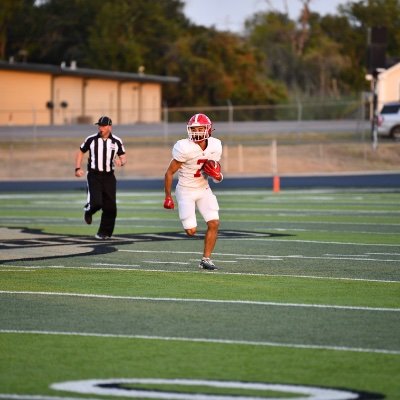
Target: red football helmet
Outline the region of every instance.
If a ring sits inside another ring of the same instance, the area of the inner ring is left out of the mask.
[[[212,128],[212,123],[210,119],[204,114],[196,114],[191,117],[187,124],[187,128],[188,136],[189,140],[196,142],[200,142],[206,139],[211,136]]]

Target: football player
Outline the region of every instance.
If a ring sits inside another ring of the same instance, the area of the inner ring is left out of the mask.
[[[205,235],[203,257],[199,264],[199,268],[211,271],[218,269],[210,258],[217,240],[219,225],[219,207],[218,202],[208,183],[209,176],[216,183],[222,182],[223,178],[219,161],[222,155],[222,145],[220,140],[211,136],[213,130],[211,120],[204,114],[194,114],[187,123],[187,131],[188,137],[177,141],[172,150],[172,159],[165,174],[165,194],[164,209],[174,209],[174,202],[171,194],[171,190],[174,174],[178,171],[178,182],[175,189],[175,195],[178,206],[180,220],[187,235],[192,236],[196,234],[197,225],[196,214],[196,207],[208,225]]]

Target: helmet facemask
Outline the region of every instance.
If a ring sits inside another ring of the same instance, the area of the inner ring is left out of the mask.
[[[196,126],[188,126],[187,129],[189,140],[196,142],[199,142],[205,140],[210,137],[211,127],[210,125],[200,125]]]
[[[200,142],[205,140],[211,136],[212,128],[212,123],[210,119],[206,115],[202,114],[195,114],[189,121],[187,125],[187,131],[189,140],[196,142]]]

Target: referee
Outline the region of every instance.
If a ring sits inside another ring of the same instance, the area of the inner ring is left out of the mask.
[[[102,210],[100,225],[95,238],[101,240],[106,240],[111,238],[114,228],[117,214],[116,197],[116,179],[114,173],[114,166],[122,167],[126,162],[125,149],[122,140],[118,137],[112,134],[112,120],[106,116],[102,116],[95,125],[98,125],[98,133],[87,137],[81,145],[76,155],[75,174],[76,177],[82,177],[84,172],[81,168],[81,164],[85,153],[89,152],[87,168],[87,203],[84,208],[84,219],[87,224],[92,224],[92,217],[97,211]]]

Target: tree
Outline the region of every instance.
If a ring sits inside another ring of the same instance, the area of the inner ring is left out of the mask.
[[[101,4],[102,0],[48,0],[37,3],[33,1],[23,9],[20,13],[15,15],[9,30],[13,40],[8,49],[8,53],[15,53],[20,47],[28,50],[28,61],[42,63],[59,64],[63,61],[77,60],[83,66],[87,47],[88,29],[92,23],[93,18]]]
[[[168,74],[180,76],[182,84],[170,88],[168,93],[169,105],[176,106],[180,104],[199,105],[211,104],[216,105],[226,105],[228,100],[237,104],[262,104],[273,103],[284,100],[286,96],[285,90],[281,85],[271,82],[266,79],[261,58],[257,57],[256,52],[242,39],[235,35],[229,33],[197,28],[178,40],[167,55],[165,59]]]
[[[27,0],[2,0],[0,8],[0,59],[6,59],[6,51],[8,43],[9,32],[12,25],[13,21],[18,20],[18,16],[20,15],[23,10],[29,7],[33,7],[34,0],[29,1]],[[21,47],[20,51],[23,50]]]
[[[96,16],[93,25],[89,28],[88,51],[86,62],[92,67],[109,70],[120,71],[137,71],[139,66],[143,63],[142,56],[142,49],[138,39],[134,32],[135,16],[128,4],[124,1],[117,1],[114,3],[107,2],[103,3]]]
[[[263,55],[267,76],[271,79],[283,82],[290,88],[296,87],[296,77],[298,73],[298,58],[296,55],[296,45],[295,43],[296,29],[295,23],[289,19],[287,15],[275,12],[261,13],[256,14],[250,19],[245,22],[246,36],[247,40]]]
[[[339,84],[343,71],[350,66],[349,58],[342,50],[342,43],[325,31],[319,14],[311,12],[309,8],[310,1],[304,0],[302,13],[297,23],[289,19],[288,15],[275,12],[261,13],[257,14],[251,19],[246,22],[246,34],[249,41],[261,52],[265,55],[267,73],[270,79],[284,82],[292,93],[297,96],[301,94],[312,96],[316,95],[324,97],[332,95],[337,96],[340,90],[348,90],[349,86]]]
[[[341,55],[339,49],[339,45],[324,35],[321,35],[318,40],[318,46],[311,47],[305,54],[303,59],[305,68],[307,72],[303,88],[307,93],[312,95],[319,94],[320,97],[333,96],[337,96],[339,95],[337,83],[340,73],[349,64],[349,60]]]
[[[377,26],[384,26],[387,30],[387,55],[389,59],[398,60],[400,56],[400,0],[363,0],[345,4],[339,8],[341,15],[348,19],[352,27],[360,38],[357,49],[360,59],[365,60],[367,41],[368,29]]]
[[[327,38],[337,44],[337,50],[341,56],[345,58],[342,67],[338,73],[338,81],[343,89],[347,91],[358,91],[362,89],[364,85],[365,79],[364,67],[366,58],[365,47],[365,38],[358,28],[352,27],[348,18],[342,15],[328,15],[319,19],[316,23]]]
[[[179,0],[155,0],[150,3],[146,0],[130,1],[126,0],[103,1],[96,15],[93,24],[89,30],[89,57],[86,62],[98,68],[125,71],[136,71],[140,65],[146,66],[146,72],[160,74],[165,73],[165,67],[162,61],[165,54],[178,37],[184,34],[184,30],[190,25],[183,13],[183,3]]]
[[[312,11],[312,0],[302,0],[303,10],[297,21],[289,18],[286,0],[286,13],[273,12],[257,13],[246,22],[244,36],[198,26],[190,22],[183,13],[184,1],[179,0],[33,0],[2,0],[0,7],[0,54],[3,59],[13,56],[17,60],[54,64],[76,60],[79,66],[109,70],[135,72],[143,65],[146,73],[181,77],[181,84],[171,86],[164,92],[169,105],[226,105],[227,100],[237,104],[266,104],[286,101],[288,93],[327,96],[354,92],[365,88],[367,33],[370,26],[385,25],[388,32],[387,56],[391,64],[400,56],[400,0],[353,0],[339,7],[339,14],[322,16]]]

